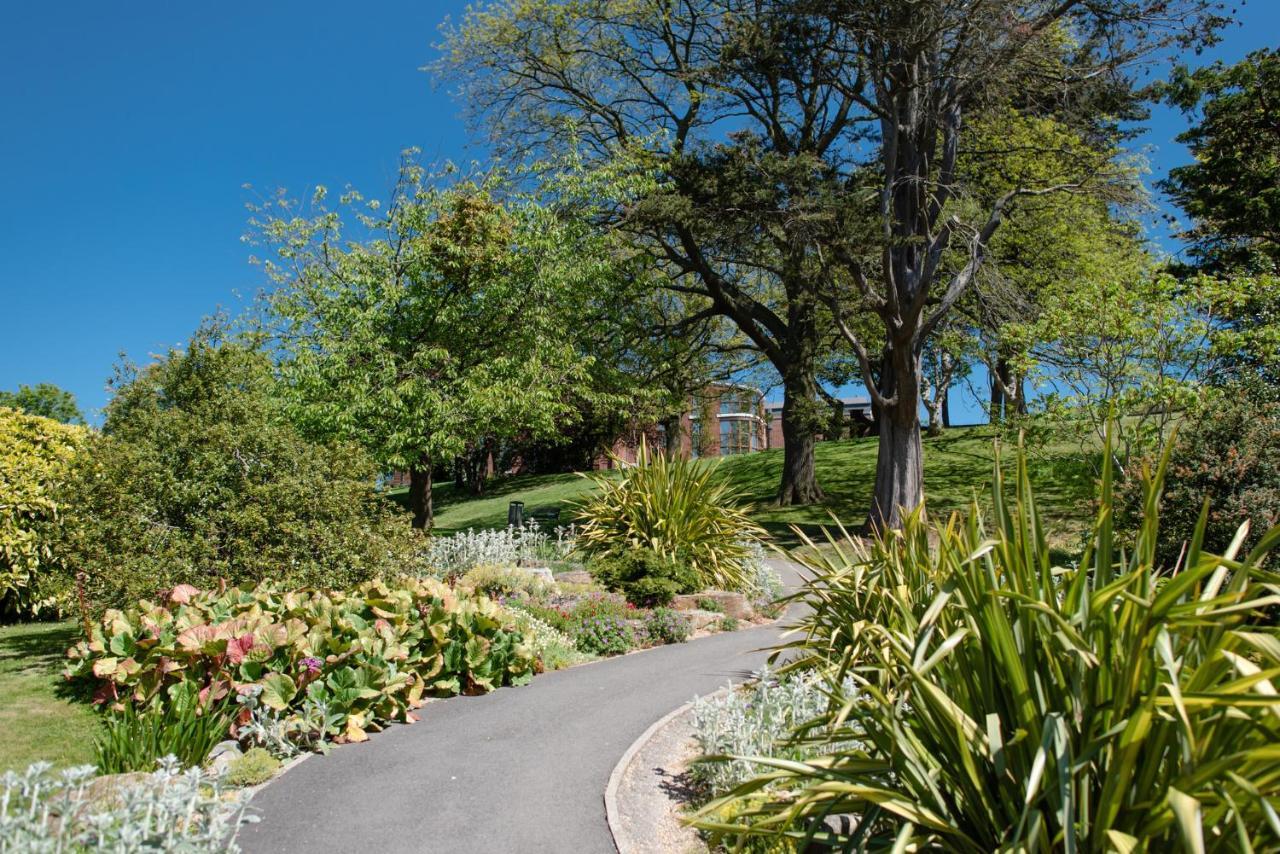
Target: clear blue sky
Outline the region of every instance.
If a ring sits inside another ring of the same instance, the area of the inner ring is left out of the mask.
[[[300,194],[318,182],[335,188],[351,182],[371,194],[390,188],[399,150],[418,145],[428,160],[482,158],[484,149],[471,145],[455,104],[417,69],[431,58],[440,20],[465,8],[464,0],[338,4],[322,0],[208,4],[75,1],[9,4],[0,33],[0,389],[48,381],[73,391],[92,420],[107,398],[105,383],[121,351],[139,361],[185,339],[204,316],[222,307],[236,313],[263,282],[240,239],[245,223],[246,182],[264,190],[283,185]],[[1209,57],[1232,60],[1275,41],[1280,29],[1280,3],[1252,0],[1239,15],[1242,22]],[[1158,110],[1142,143],[1149,147],[1155,178],[1187,157],[1171,138],[1184,127],[1181,116]],[[977,417],[971,403],[960,405],[957,420]]]

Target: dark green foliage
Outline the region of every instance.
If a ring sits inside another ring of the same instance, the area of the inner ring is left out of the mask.
[[[243,345],[220,341],[216,330],[204,329],[185,350],[175,350],[146,368],[122,370],[103,431],[78,460],[63,497],[71,507],[60,545],[65,566],[87,573],[87,589],[93,607],[122,606],[181,583],[209,589],[223,582],[250,587],[266,579],[286,586],[348,588],[373,576],[402,570],[412,555],[414,536],[375,491],[375,469],[367,456],[353,444],[308,441],[282,415],[268,356]]]
[[[690,622],[684,614],[666,607],[660,607],[652,610],[645,618],[644,626],[647,637],[651,644],[664,644],[681,643],[688,639],[691,629]]]
[[[73,394],[54,385],[46,383],[40,383],[34,386],[21,385],[15,392],[0,391],[0,407],[7,407],[67,424],[84,425],[84,419]]]
[[[611,557],[595,559],[590,566],[593,576],[608,589],[622,593],[630,603],[643,607],[669,604],[676,595],[695,592],[701,586],[699,576],[686,565],[648,550],[633,549]]]
[[[1210,509],[1203,548],[1214,553],[1225,552],[1243,521],[1250,521],[1250,532],[1241,551],[1246,553],[1268,529],[1280,523],[1280,402],[1250,399],[1237,387],[1230,387],[1196,415],[1191,415],[1179,433],[1167,473],[1161,508],[1162,537],[1156,555],[1161,565],[1168,567],[1176,563],[1193,534],[1205,499],[1210,501]],[[1124,520],[1131,528],[1141,517],[1142,484],[1134,482],[1124,487]]]
[[[233,716],[232,707],[226,704],[210,708],[200,703],[193,686],[178,686],[173,689],[169,702],[138,710],[132,704],[108,713],[101,735],[95,741],[95,764],[103,774],[156,770],[158,760],[167,755],[174,755],[183,767],[199,766],[204,762],[215,745],[228,738]]]
[[[1168,100],[1196,119],[1192,127],[1177,138],[1194,154],[1194,162],[1172,169],[1160,186],[1195,222],[1184,236],[1193,242],[1192,255],[1209,268],[1259,267],[1272,270],[1280,261],[1280,138],[1275,129],[1280,126],[1280,52],[1265,48],[1250,54],[1236,65],[1215,64],[1192,73],[1182,69],[1165,91]]]

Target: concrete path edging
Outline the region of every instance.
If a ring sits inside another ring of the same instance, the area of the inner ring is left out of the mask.
[[[668,713],[656,721],[630,745],[615,765],[610,775],[604,795],[607,824],[619,854],[632,854],[639,849],[627,832],[621,819],[623,814],[619,802],[618,794],[624,776],[637,755],[667,726],[690,711],[699,699],[718,698],[735,687],[729,684],[703,697],[687,702]]]

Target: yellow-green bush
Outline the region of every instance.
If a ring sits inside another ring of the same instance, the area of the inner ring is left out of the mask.
[[[55,559],[48,533],[61,512],[53,492],[67,474],[75,454],[84,442],[86,430],[0,406],[0,618],[20,618],[33,616],[52,607],[52,591],[40,576],[52,566]]]

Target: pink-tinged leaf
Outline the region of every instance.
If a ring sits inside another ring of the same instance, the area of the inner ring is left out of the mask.
[[[234,638],[228,642],[227,651],[228,661],[233,665],[241,663],[249,652],[254,648],[255,642],[254,635],[251,633],[242,634],[239,638]]]
[[[95,691],[93,695],[92,702],[96,704],[100,704],[117,701],[118,697],[117,687],[114,682],[107,682],[100,685]]]
[[[191,585],[185,584],[181,584],[176,586],[168,593],[168,600],[174,604],[186,604],[190,602],[192,598],[200,593],[199,589]]]

